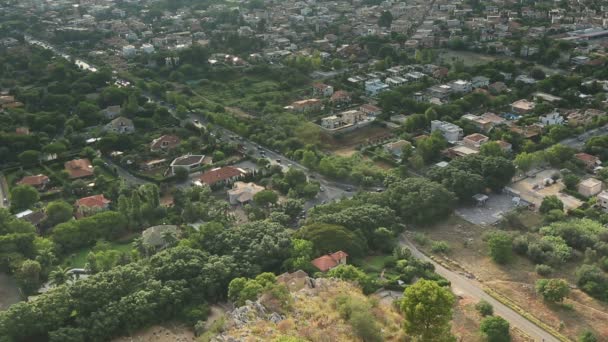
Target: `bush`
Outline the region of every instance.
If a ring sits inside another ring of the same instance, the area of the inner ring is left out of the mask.
[[[489,303],[486,301],[482,299],[475,306],[475,308],[479,313],[481,315],[484,317],[493,315],[493,306]]]
[[[528,246],[529,242],[528,241],[528,237],[525,235],[521,235],[514,238],[513,243],[513,249],[516,253],[520,255],[524,255],[526,254],[528,250]]]
[[[413,239],[414,241],[420,245],[424,246],[430,243],[430,239],[423,233],[415,233]]]
[[[509,342],[511,339],[509,331],[509,323],[501,317],[495,316],[491,316],[483,319],[480,325],[480,331],[487,337],[488,341],[497,342]]]
[[[552,273],[554,272],[553,268],[547,265],[541,264],[537,265],[536,264],[535,270],[538,275],[543,276],[547,276]]]
[[[569,294],[570,290],[568,285],[566,281],[559,279],[539,279],[536,283],[536,292],[542,296],[546,300],[552,302],[562,302],[565,297]]]
[[[490,255],[495,262],[500,264],[504,264],[510,261],[512,254],[512,239],[510,235],[505,232],[500,231],[496,231],[489,234],[487,241],[488,246]]]
[[[444,241],[433,241],[431,245],[431,251],[434,253],[439,253],[446,254],[450,252],[450,247],[448,243]]]

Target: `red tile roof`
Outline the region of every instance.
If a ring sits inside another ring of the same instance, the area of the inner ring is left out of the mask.
[[[166,149],[170,149],[174,148],[178,146],[180,142],[180,138],[176,136],[172,135],[164,135],[154,140],[153,140],[151,144],[151,149],[153,150]]]
[[[576,158],[586,163],[595,163],[599,158],[595,156],[585,153],[581,152],[581,153],[574,154]]]
[[[340,91],[337,91],[332,95],[330,99],[332,102],[339,101],[350,101],[350,96],[348,92],[342,90],[338,90]]]
[[[465,137],[465,139],[475,142],[479,142],[483,140],[488,139],[486,136],[478,133],[474,133]]]
[[[64,164],[66,170],[69,174],[69,177],[73,179],[78,178],[88,177],[93,175],[93,168],[90,161],[87,159],[78,159],[69,161]]]
[[[40,186],[48,182],[49,178],[45,175],[41,174],[37,175],[31,176],[26,176],[21,179],[21,180],[17,182],[17,184],[22,185]]]
[[[100,194],[82,198],[76,201],[76,206],[80,206],[92,208],[90,207],[97,207],[102,208],[108,205],[111,201],[105,198],[103,194]]]
[[[223,167],[211,170],[201,175],[200,180],[203,183],[210,185],[233,178],[234,177],[243,176],[244,172],[237,168],[230,166],[226,166],[228,167]]]
[[[342,259],[347,257],[349,255],[343,251],[339,251],[334,253],[322,256],[311,261],[314,266],[322,272],[325,272],[337,266]]]

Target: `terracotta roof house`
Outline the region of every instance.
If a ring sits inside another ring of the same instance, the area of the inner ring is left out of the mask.
[[[288,108],[294,111],[295,112],[304,112],[317,111],[322,109],[323,107],[323,103],[321,100],[317,99],[307,99],[305,100],[301,100],[293,102]]]
[[[240,204],[242,205],[251,202],[256,194],[264,190],[265,188],[256,184],[252,182],[248,183],[238,181],[234,184],[233,188],[227,191],[229,198],[229,202],[233,205]]]
[[[489,137],[479,133],[474,133],[464,137],[462,141],[463,141],[464,145],[475,149],[479,149],[483,144],[489,142]]]
[[[399,140],[397,141],[388,143],[384,145],[383,144],[383,149],[387,152],[399,158],[401,157],[403,150],[406,146],[411,146],[410,142],[406,140]]]
[[[209,185],[210,186],[216,184],[225,184],[234,181],[238,179],[247,173],[242,169],[230,166],[224,167],[213,169],[204,173],[200,177],[200,183]]]
[[[93,176],[93,167],[88,159],[75,159],[77,160],[72,160],[65,163],[64,166],[70,177],[68,178],[75,179]]]
[[[589,170],[594,170],[595,168],[596,167],[601,165],[601,162],[599,158],[595,156],[585,153],[582,152],[580,153],[575,154],[575,158],[585,164],[585,167]]]
[[[111,201],[105,198],[103,194],[98,194],[100,195],[95,195],[78,199],[75,204],[76,208],[76,217],[80,218],[92,215],[109,209],[109,205]]]
[[[15,129],[15,133],[18,135],[29,135],[30,133],[30,131],[28,127],[18,127]]]
[[[189,171],[189,172],[194,168],[201,166],[205,158],[205,155],[194,155],[188,154],[174,159],[170,165],[173,175],[178,168],[183,168]]]
[[[519,114],[526,114],[532,111],[535,107],[535,103],[524,99],[513,102],[511,105],[513,111]]]
[[[152,152],[169,150],[179,146],[181,141],[179,137],[172,135],[165,135],[153,140],[150,145],[150,149]]]
[[[113,132],[122,134],[123,133],[132,133],[135,129],[133,122],[129,119],[124,117],[118,117],[116,118],[106,125],[106,130]]]
[[[340,265],[345,265],[347,261],[348,254],[342,251],[337,251],[337,252],[330,254],[322,256],[311,261],[314,266],[322,272],[326,272]]]
[[[382,113],[382,109],[374,105],[370,104],[364,104],[359,107],[359,109],[360,111],[368,115],[369,116],[377,116],[381,114]]]
[[[349,93],[345,91],[341,90],[340,90],[338,91],[337,91],[331,96],[330,101],[334,104],[346,104],[351,102],[351,97]]]
[[[29,185],[34,187],[38,189],[44,189],[46,186],[50,181],[48,176],[41,174],[37,174],[39,175],[27,176],[23,177],[20,181],[17,182],[18,185]]]

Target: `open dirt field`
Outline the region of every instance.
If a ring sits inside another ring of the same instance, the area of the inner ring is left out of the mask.
[[[342,135],[333,136],[329,135],[324,136],[323,143],[326,148],[331,152],[343,156],[349,156],[356,152],[358,145],[365,145],[378,140],[384,140],[393,135],[392,134],[389,129],[373,125],[370,125]]]
[[[483,235],[491,229],[472,224],[455,215],[449,219],[432,227],[416,229],[434,241],[447,241],[452,249],[444,258],[448,261],[454,261],[463,271],[474,274],[476,278],[487,286],[506,296],[515,303],[546,323],[550,325],[573,340],[582,332],[587,329],[595,330],[597,336],[607,337],[598,341],[608,341],[608,305],[595,300],[578,290],[573,290],[564,303],[570,305],[572,309],[557,305],[547,303],[537,296],[534,289],[535,281],[541,278],[536,274],[534,264],[525,258],[515,255],[512,261],[506,265],[499,265],[493,262],[489,257]],[[563,278],[574,284],[574,270],[578,264],[571,261],[552,274],[550,278]],[[522,222],[537,225],[541,225],[536,213],[525,211],[522,214]],[[426,253],[431,254],[429,243],[421,247]]]

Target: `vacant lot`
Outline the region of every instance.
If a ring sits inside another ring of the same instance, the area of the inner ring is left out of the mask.
[[[392,136],[391,130],[373,124],[347,133],[333,136],[329,135],[324,136],[323,143],[329,150],[329,151],[342,156],[349,156],[356,152],[358,147],[362,145],[367,145],[374,142],[386,140]]]
[[[483,239],[484,234],[493,229],[472,224],[457,216],[451,218],[432,227],[416,229],[429,239],[435,241],[447,241],[450,246],[450,251],[447,255],[443,256],[446,260],[453,261],[465,271],[474,274],[476,278],[489,287],[504,295],[535,316],[574,340],[584,329],[591,329],[596,331],[598,336],[608,336],[608,305],[593,299],[577,289],[572,291],[565,303],[572,306],[572,309],[566,307],[547,303],[537,296],[534,289],[534,284],[540,277],[536,274],[534,264],[524,257],[515,256],[508,265],[498,265],[491,260],[488,254],[487,247]],[[569,262],[550,276],[554,278],[562,278],[568,280],[571,284],[575,283],[574,270],[579,263]],[[521,222],[526,225],[541,225],[537,214],[524,210],[521,214]],[[430,241],[420,247],[428,253],[432,254]]]

